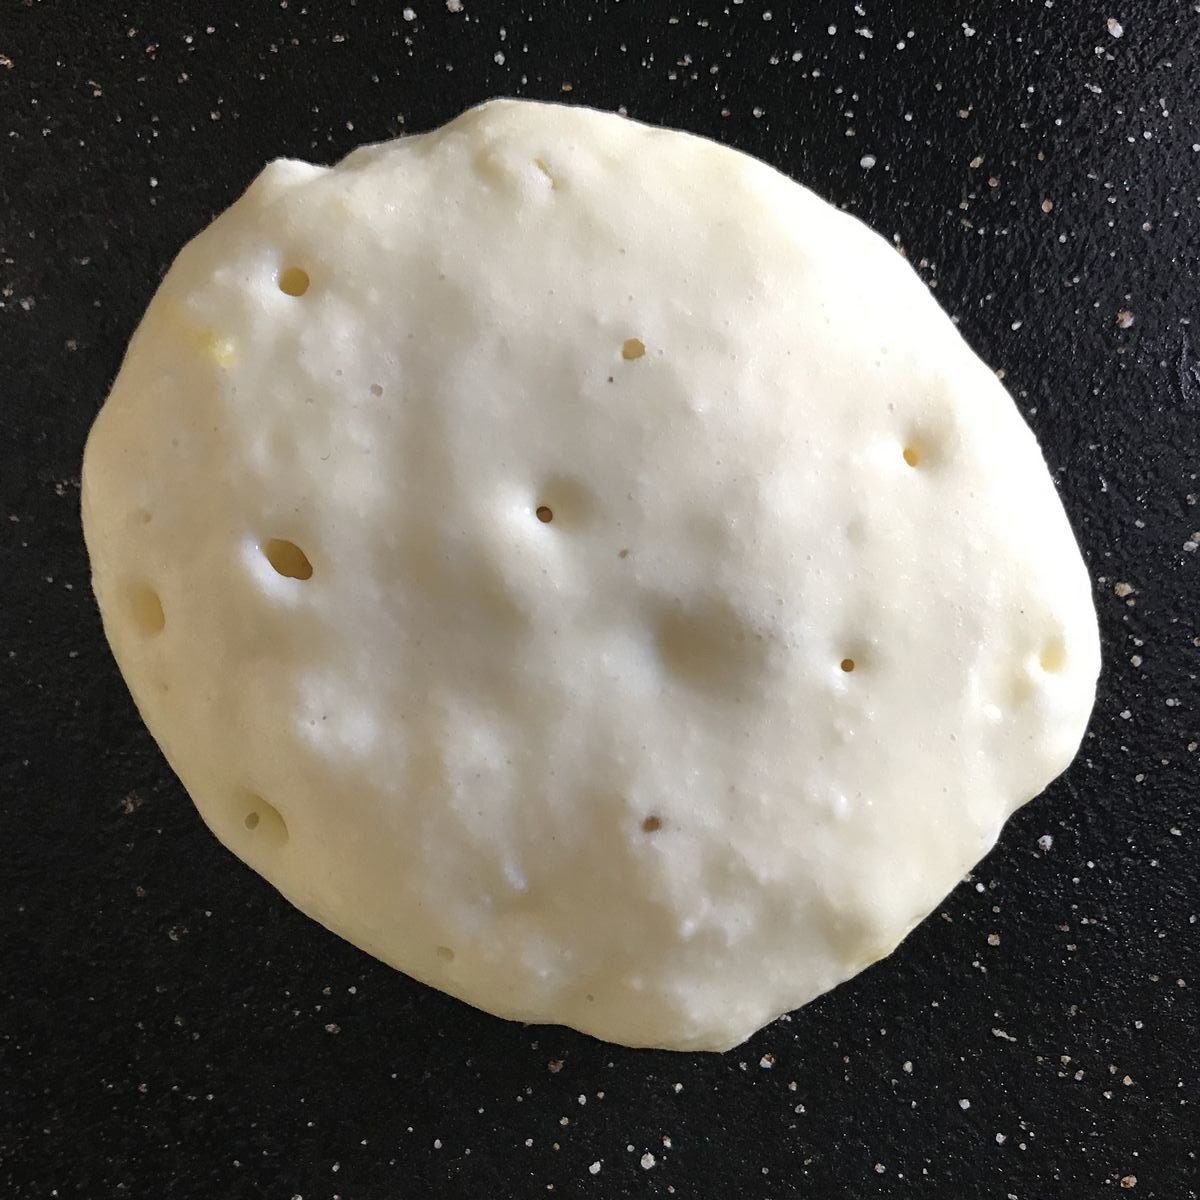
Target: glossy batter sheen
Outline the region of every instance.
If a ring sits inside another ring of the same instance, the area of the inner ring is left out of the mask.
[[[1100,652],[1087,574],[1034,438],[996,378],[971,352],[917,277],[886,241],[763,164],[705,140],[582,109],[496,101],[430,134],[360,149],[332,170],[280,160],[179,256],[147,312],[87,447],[84,526],[108,637],[142,714],[215,835],[309,915],[405,972],[494,1013],[533,1022],[560,1022],[627,1045],[725,1049],[888,953],[993,844],[1005,819],[1071,761],[1092,705]]]

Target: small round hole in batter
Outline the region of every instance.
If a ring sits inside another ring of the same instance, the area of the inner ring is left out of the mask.
[[[293,542],[283,539],[270,539],[262,545],[263,552],[272,567],[279,575],[300,580],[307,580],[313,576],[313,567],[304,552]]]
[[[285,820],[277,808],[257,793],[247,791],[242,793],[241,799],[244,811],[242,821],[244,827],[257,840],[274,847],[282,846],[288,840],[288,832]]]
[[[302,297],[310,288],[310,278],[307,272],[299,267],[293,266],[287,268],[281,272],[278,278],[278,286],[281,292],[292,297]]]
[[[161,633],[165,626],[165,615],[159,595],[150,585],[141,582],[131,585],[128,591],[128,605],[133,622],[138,631],[147,637]]]

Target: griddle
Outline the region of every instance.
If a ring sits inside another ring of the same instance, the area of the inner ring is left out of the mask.
[[[1200,406],[1198,259],[1200,255],[1200,13],[1191,0],[796,2],[324,0],[164,1],[0,0],[0,791],[0,1195],[25,1198],[448,1200],[458,1197],[953,1198],[1197,1197],[1200,1141],[1200,759],[1197,723]],[[500,94],[593,105],[708,135],[766,159],[892,238],[1008,387],[1039,438],[1089,563],[1107,656],[1091,730],[1072,769],[1010,822],[997,849],[889,959],[723,1056],[628,1051],[558,1028],[532,1028],[492,1019],[382,966],[301,916],[209,836],[139,720],[106,647],[90,590],[78,514],[81,446],[141,313],[172,256],[276,155],[332,162],[360,143],[436,126],[470,104]]]

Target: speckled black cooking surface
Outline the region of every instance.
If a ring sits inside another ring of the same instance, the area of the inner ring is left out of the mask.
[[[711,4],[393,0],[89,3],[0,0],[0,789],[0,1193],[5,1197],[407,1200],[541,1196],[813,1197],[1082,1198],[1115,1193],[1184,1200],[1200,1190],[1200,870],[1197,672],[1200,625],[1200,374],[1192,339],[1200,334],[1200,6],[1189,0],[1012,0],[988,4],[822,0]],[[360,142],[435,126],[470,103],[502,93],[587,103],[711,135],[769,160],[898,241],[979,351],[1004,377],[1041,440],[1090,564],[1108,658],[1091,732],[1071,772],[1011,822],[997,850],[890,959],[723,1057],[628,1051],[557,1028],[527,1029],[487,1017],[383,967],[302,917],[209,836],[137,718],[102,638],[78,527],[78,472],[83,439],[150,293],[176,250],[278,154],[332,161]]]

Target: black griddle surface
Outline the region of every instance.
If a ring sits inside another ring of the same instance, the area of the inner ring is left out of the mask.
[[[132,3],[0,0],[0,692],[5,720],[0,742],[0,1194],[9,1198],[335,1200],[641,1196],[1074,1200],[1116,1194],[1185,1200],[1199,1187],[1200,754],[1197,750],[1200,374],[1194,350],[1200,234],[1200,14],[1190,0],[796,3],[515,3],[379,0]],[[589,104],[710,135],[768,160],[895,239],[1009,388],[1040,438],[1092,570],[1107,659],[1091,731],[1072,770],[1011,822],[998,848],[889,959],[724,1057],[625,1051],[558,1028],[525,1028],[490,1018],[383,967],[298,914],[210,837],[138,719],[101,635],[78,525],[79,465],[84,437],[150,295],[175,252],[279,154],[331,162],[359,143],[436,126],[469,104],[503,93]]]

